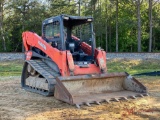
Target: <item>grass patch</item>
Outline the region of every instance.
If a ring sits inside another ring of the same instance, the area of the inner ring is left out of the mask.
[[[137,60],[125,59],[111,59],[113,60],[108,60],[107,63],[108,72],[128,72],[130,74],[134,74],[147,72],[160,71],[160,60],[154,59]]]
[[[107,60],[107,64],[108,72],[128,72],[130,74],[134,74],[147,72],[160,71],[160,60],[153,59],[141,60],[124,59],[109,59],[111,60]],[[15,61],[10,61],[0,62],[0,76],[20,76],[22,71],[23,65],[23,61],[21,60],[17,60]]]
[[[10,61],[0,62],[0,76],[20,76],[22,71],[23,65],[23,61],[21,60],[17,60],[15,61]]]

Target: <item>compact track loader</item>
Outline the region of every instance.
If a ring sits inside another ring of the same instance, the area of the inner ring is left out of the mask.
[[[58,15],[60,16],[52,17],[47,19],[42,22],[42,37],[38,36],[36,33],[27,31],[22,33],[24,48],[25,46],[25,61],[22,73],[21,82],[22,88],[29,91],[34,92],[41,94],[45,96],[49,96],[54,95],[56,99],[66,102],[70,104],[75,105],[79,108],[83,104],[90,106],[90,103],[95,103],[99,104],[104,101],[118,101],[122,99],[126,100],[129,98],[135,99],[136,97],[140,97],[147,96],[147,90],[145,86],[138,81],[133,77],[126,73],[108,73],[106,66],[106,52],[101,49],[96,48],[92,22],[93,22],[93,18],[91,17],[71,16],[67,15]]]

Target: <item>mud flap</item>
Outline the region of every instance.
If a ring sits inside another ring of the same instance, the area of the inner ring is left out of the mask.
[[[75,105],[78,107],[83,104],[90,106],[90,103],[94,103],[101,104],[99,103],[105,101],[109,102],[111,100],[119,101],[120,99],[124,99],[140,97],[147,96],[147,88],[134,78],[126,73],[104,73],[106,74],[94,75],[85,75],[77,76],[61,77],[57,77],[56,79],[57,83],[56,83],[54,95],[56,99],[66,102],[70,104]]]

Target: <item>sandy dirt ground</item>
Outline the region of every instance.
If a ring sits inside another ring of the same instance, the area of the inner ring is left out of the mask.
[[[44,97],[40,95],[33,93],[28,92],[22,89],[21,90],[20,81],[20,77],[7,77],[0,80],[0,120],[139,120],[143,119],[150,120],[160,120],[160,77],[140,77],[139,79],[144,85],[148,87],[150,96],[149,97],[139,98],[135,99],[137,100],[121,101],[122,102],[101,103],[101,105],[98,105],[94,104],[90,107],[84,105],[79,109],[78,109],[74,106],[69,105],[66,103],[57,100],[53,97]]]

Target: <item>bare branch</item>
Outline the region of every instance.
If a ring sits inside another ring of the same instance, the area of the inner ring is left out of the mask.
[[[154,6],[160,1],[158,0],[154,2],[152,6]]]
[[[140,5],[143,3],[143,0],[141,0]]]
[[[136,7],[136,3],[133,2],[133,0],[130,0],[135,7]]]

